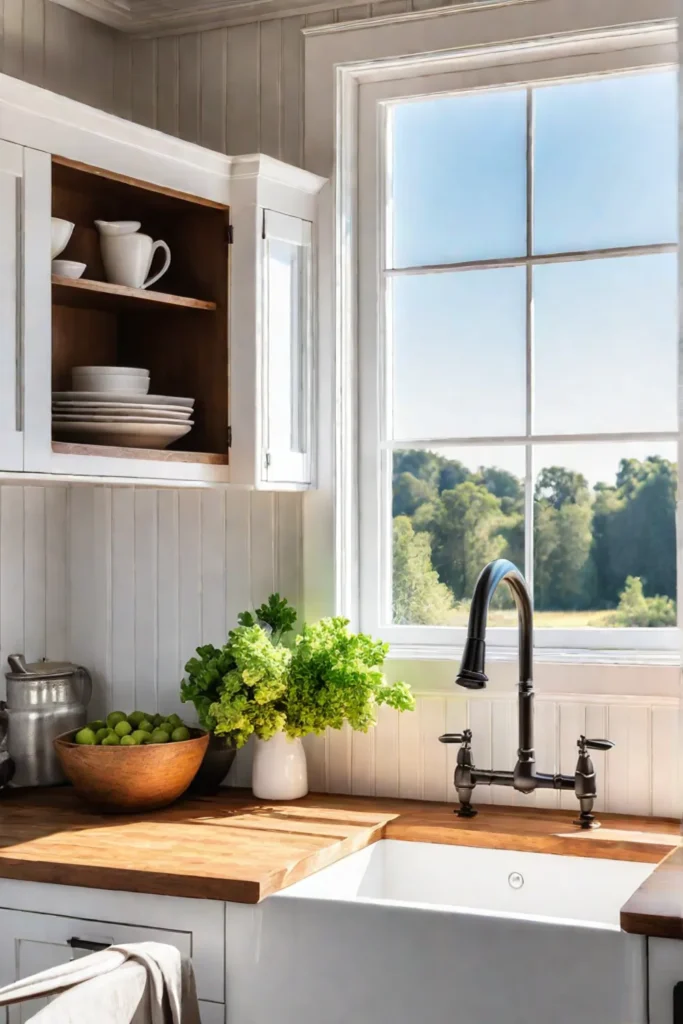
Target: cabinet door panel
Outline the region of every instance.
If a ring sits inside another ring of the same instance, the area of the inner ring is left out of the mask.
[[[23,464],[22,408],[21,404],[22,318],[21,284],[23,277],[23,254],[22,235],[24,180],[22,147],[0,141],[0,470],[21,470]]]
[[[298,218],[266,210],[263,223],[263,329],[264,333],[263,360],[263,435],[265,447],[265,479],[271,484],[281,483],[306,484],[311,483],[310,452],[311,430],[311,223]]]

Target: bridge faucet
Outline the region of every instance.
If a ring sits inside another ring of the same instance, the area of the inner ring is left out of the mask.
[[[488,681],[485,671],[486,625],[490,603],[496,588],[504,581],[511,590],[517,609],[519,629],[518,737],[517,761],[513,771],[493,771],[476,769],[471,746],[472,734],[468,729],[459,734],[446,734],[440,737],[440,742],[462,744],[458,754],[454,780],[459,799],[458,817],[471,818],[477,814],[471,803],[472,793],[477,785],[498,785],[510,787],[524,794],[530,794],[538,788],[573,789],[579,801],[580,813],[575,823],[583,829],[599,827],[592,812],[597,792],[595,771],[588,750],[610,750],[614,744],[608,740],[594,740],[581,736],[577,743],[579,754],[574,776],[541,774],[536,771],[533,732],[533,614],[531,598],[525,579],[517,567],[505,558],[489,562],[477,579],[471,604],[467,637],[456,682],[467,689],[478,690],[485,688]]]

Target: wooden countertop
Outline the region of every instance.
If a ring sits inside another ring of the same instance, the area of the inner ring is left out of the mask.
[[[288,805],[266,804],[241,791],[227,790],[214,797],[182,800],[166,810],[133,816],[98,815],[87,810],[68,787],[51,789],[7,790],[0,793],[0,877],[23,880],[176,896],[253,903],[379,839],[386,838],[633,860],[659,864],[681,840],[677,820],[601,815],[602,829],[582,833],[572,824],[573,812],[484,806],[477,818],[463,822],[453,814],[453,805],[382,799],[313,795]],[[667,874],[678,878],[678,930],[683,938],[683,848],[665,862]],[[628,916],[627,924],[648,922],[647,902]],[[651,880],[657,892],[665,893],[668,883],[658,872]]]

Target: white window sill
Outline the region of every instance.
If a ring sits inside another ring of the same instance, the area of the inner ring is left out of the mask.
[[[604,649],[598,650],[575,648],[546,648],[534,648],[534,663],[540,664],[609,665],[634,666],[681,666],[681,653],[677,650]],[[422,645],[392,644],[388,656],[390,660],[439,661],[459,661],[462,655],[462,647],[458,645]],[[486,655],[487,661],[498,662],[516,662],[518,658],[518,648],[487,645]]]

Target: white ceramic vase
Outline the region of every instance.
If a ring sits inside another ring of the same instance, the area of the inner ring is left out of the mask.
[[[255,796],[261,799],[282,801],[299,799],[308,793],[307,767],[305,751],[300,738],[290,739],[281,731],[266,741],[256,738],[252,774],[252,789]]]

